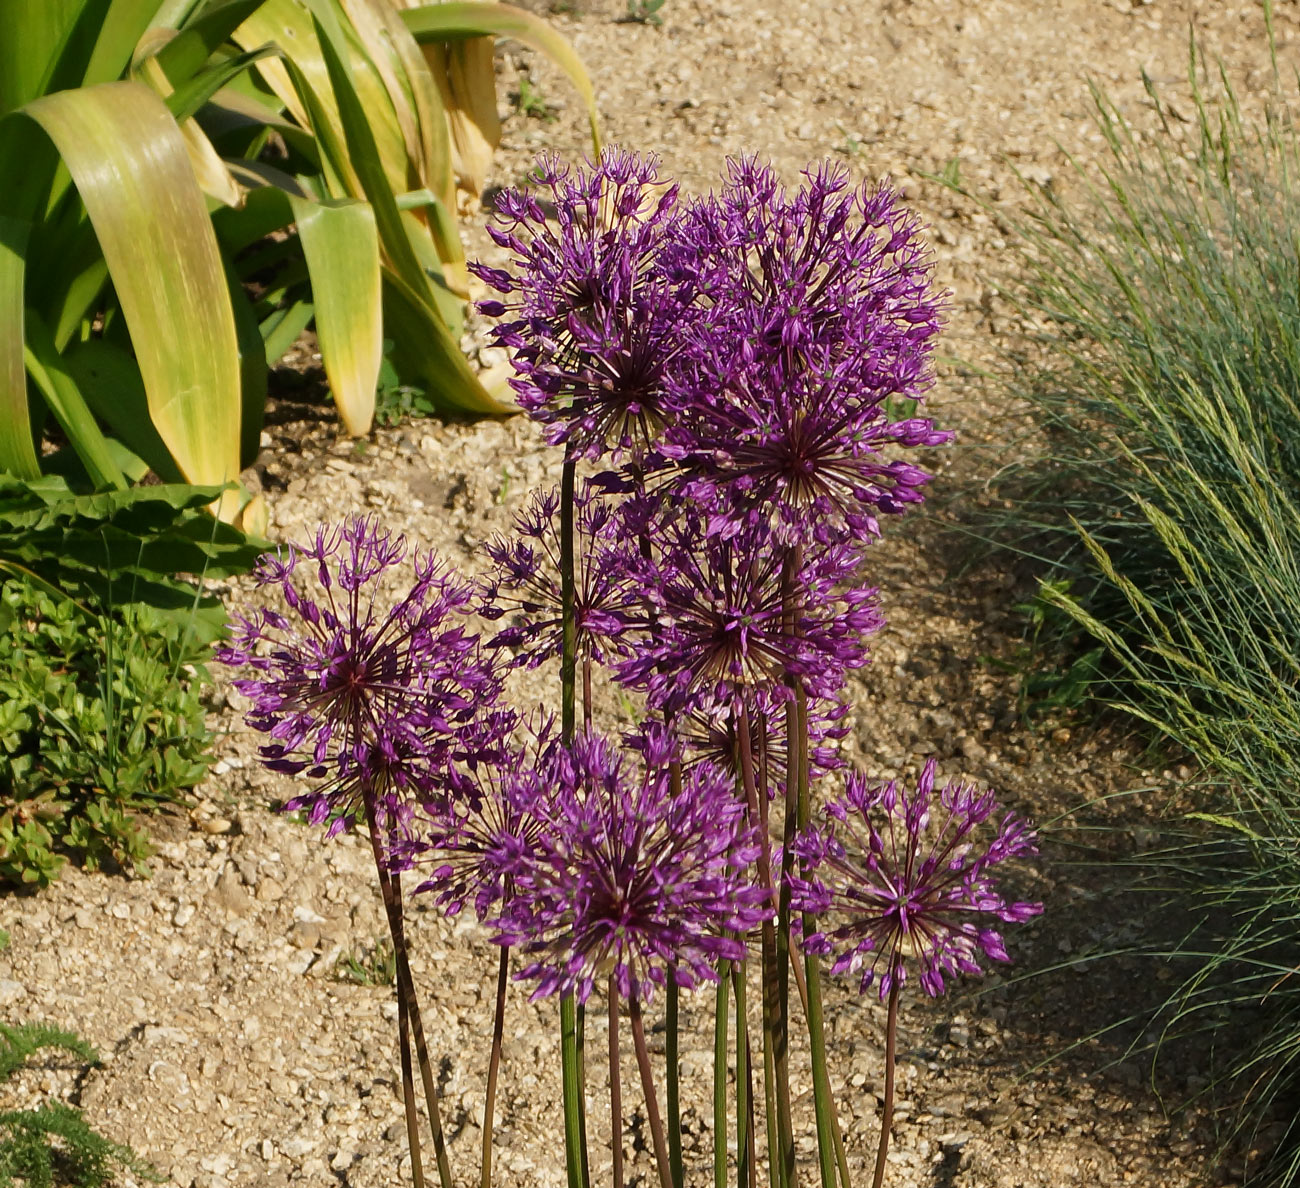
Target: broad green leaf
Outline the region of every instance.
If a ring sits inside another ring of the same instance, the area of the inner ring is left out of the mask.
[[[266,318],[259,329],[264,342],[264,352],[268,365],[274,365],[294,343],[316,314],[312,303],[305,301],[296,301],[286,309],[278,310]]]
[[[28,479],[36,478],[40,472],[30,425],[24,355],[24,282],[26,256],[31,225],[29,221],[0,213],[0,470]]]
[[[569,40],[542,18],[512,5],[484,0],[448,0],[401,11],[402,19],[420,43],[457,41],[486,35],[514,39],[547,55],[570,79],[586,105],[594,148],[601,147],[594,91],[587,71]]]
[[[215,51],[229,40],[234,32],[265,0],[219,0],[204,4],[187,20],[183,22],[179,32],[159,53],[159,61],[177,90],[201,70]]]
[[[432,72],[424,50],[413,37],[390,0],[348,0],[349,12],[353,5],[364,5],[375,13],[401,64],[416,121],[414,147],[409,150],[419,180],[435,194],[448,210],[455,211],[455,180],[446,115],[439,86]],[[453,259],[449,245],[439,242],[439,254],[445,260]],[[456,251],[460,251],[458,232],[454,237]]]
[[[160,0],[110,0],[96,39],[96,43],[82,80],[82,86],[89,87],[118,80],[122,77],[131,61],[136,45],[149,29],[161,5]]]
[[[185,93],[178,94],[157,58],[158,51],[177,35],[172,29],[152,29],[140,40],[131,70],[131,76],[151,87],[164,101],[181,129],[194,173],[204,194],[227,207],[239,207],[243,201],[243,191],[206,136],[192,116],[206,100],[233,77],[266,52],[239,55],[232,60],[235,65],[204,72],[184,85]]]
[[[240,277],[227,254],[223,253],[222,262],[234,317],[239,354],[239,368],[241,393],[240,442],[239,455],[241,469],[252,465],[258,455],[266,408],[268,385],[268,367],[263,342],[252,307],[244,291]],[[247,523],[241,515],[240,523]]]
[[[317,35],[345,133],[348,152],[364,194],[373,208],[383,250],[389,264],[413,292],[429,304],[433,303],[433,292],[428,275],[418,257],[405,227],[374,138],[367,112],[353,84],[351,70],[342,52],[346,47],[338,45],[339,33],[317,23]]]
[[[488,415],[506,415],[517,412],[517,408],[496,398],[485,389],[474,373],[455,339],[433,309],[410,290],[398,276],[385,269],[383,280],[384,319],[387,336],[393,341],[392,360],[399,373],[410,377],[423,386],[440,411]]]
[[[89,406],[112,431],[165,482],[182,482],[181,476],[150,417],[148,403],[138,366],[128,353],[105,340],[92,338],[71,348],[64,357],[64,365],[77,384]]]
[[[375,393],[383,346],[380,256],[374,212],[367,204],[352,199],[320,203],[291,197],[303,252],[310,272],[317,335],[324,369],[339,413],[350,436],[361,436],[369,431],[373,417]]]
[[[126,488],[127,482],[108,448],[103,434],[81,391],[55,347],[52,334],[34,310],[27,309],[26,314],[26,343],[25,359],[27,370],[85,468],[88,476],[96,487]]]
[[[162,101],[141,83],[118,82],[45,96],[22,109],[46,131],[73,176],[99,238],[138,359],[154,423],[183,475],[192,482],[220,484],[238,477],[240,401],[237,345],[232,311],[214,233],[179,129]],[[238,500],[229,495],[223,500],[222,515],[235,514]]]
[[[0,6],[0,25],[6,33],[0,40],[0,117],[52,87],[74,85],[79,81],[93,44],[88,34],[101,19],[105,0],[89,3],[85,0],[5,0]],[[85,48],[78,63],[73,63],[79,31]],[[63,77],[56,74],[62,61]]]

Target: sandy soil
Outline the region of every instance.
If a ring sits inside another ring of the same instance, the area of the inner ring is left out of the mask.
[[[44,1018],[75,1029],[104,1053],[103,1067],[40,1063],[0,1090],[0,1110],[54,1093],[81,1104],[95,1127],[138,1148],[175,1186],[389,1185],[405,1167],[391,989],[339,980],[338,958],[364,951],[382,931],[367,851],[350,838],[330,843],[267,810],[287,786],[257,769],[236,693],[214,690],[220,759],[198,805],[166,823],[152,881],[134,883],[72,871],[39,896],[0,898],[0,923],[13,937],[0,959],[0,1010],[7,1021]],[[857,0],[666,0],[661,27],[624,21],[624,0],[581,2],[552,12],[592,69],[609,139],[662,153],[666,170],[695,192],[713,185],[727,153],[763,152],[791,177],[807,161],[839,153],[860,176],[892,175],[931,224],[939,276],[954,292],[945,353],[978,366],[994,356],[1005,322],[992,286],[1006,251],[996,220],[925,179],[956,163],[962,180],[997,205],[1020,200],[1014,170],[1042,184],[1071,185],[1068,156],[1096,159],[1086,79],[1099,80],[1139,123],[1152,117],[1139,77],[1145,69],[1181,112],[1189,24],[1229,68],[1249,106],[1270,77],[1262,17],[1255,3],[1103,0]],[[933,1004],[913,999],[903,1013],[901,1095],[889,1183],[897,1188],[1049,1188],[1076,1183],[1182,1188],[1239,1181],[1239,1155],[1213,1171],[1214,1121],[1203,1108],[1175,1108],[1204,1081],[1202,1054],[1174,1053],[1153,1088],[1142,1062],[1121,1059],[1130,1035],[1087,1041],[1100,1025],[1158,1001],[1170,972],[1148,964],[1079,960],[1140,934],[1120,877],[1075,861],[1074,834],[1061,833],[1018,889],[1048,904],[1041,920],[1014,931],[1015,970]],[[1134,741],[1063,721],[1028,730],[1017,713],[1017,679],[989,661],[1015,655],[1014,576],[983,565],[954,578],[951,543],[925,527],[925,512],[891,530],[875,559],[889,625],[860,684],[851,754],[872,775],[913,775],[932,753],[944,775],[965,775],[997,788],[1006,803],[1045,822],[1081,800],[1151,786],[1126,800],[1108,843],[1121,851],[1140,840],[1142,816],[1183,773],[1143,770]],[[304,536],[320,519],[368,509],[472,569],[484,536],[504,528],[528,491],[558,476],[558,459],[524,422],[459,427],[420,422],[348,443],[320,410],[285,397],[275,407],[260,465],[276,538]],[[476,927],[414,909],[415,969],[437,1051],[459,1184],[475,1176],[491,1005],[491,951]],[[512,1001],[498,1114],[500,1184],[547,1188],[563,1183],[554,1007],[528,1005]],[[883,1011],[838,985],[828,995],[834,1073],[852,1164],[861,1180],[874,1151],[882,1071]],[[503,111],[523,71],[557,118],[508,117],[496,184],[520,181],[537,150],[582,151],[582,122],[574,98],[548,64],[510,45],[499,56]],[[940,494],[979,478],[972,442],[998,442],[1005,412],[956,365],[946,367],[931,403],[962,438],[938,463]],[[685,1051],[688,1183],[709,1178],[708,1044],[702,1009],[690,1010]],[[653,1178],[644,1118],[631,1088],[623,1141],[633,1184]],[[809,1082],[796,1083],[803,1183],[815,1179]],[[1283,70],[1297,64],[1298,6],[1277,4]],[[610,1127],[593,1108],[594,1147],[607,1152]],[[490,252],[481,230],[468,228],[474,250]],[[602,1076],[592,1071],[592,1102],[602,1101]],[[593,1020],[588,1043],[601,1049],[601,1025]],[[594,1156],[597,1183],[609,1156]]]

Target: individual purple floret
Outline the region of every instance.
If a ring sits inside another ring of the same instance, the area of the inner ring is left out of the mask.
[[[595,457],[607,451],[641,450],[657,435],[663,412],[663,370],[673,351],[677,325],[672,294],[649,267],[676,201],[677,187],[658,180],[658,160],[611,147],[604,150],[596,164],[571,169],[552,156],[538,160],[538,182],[549,193],[550,212],[530,193],[508,189],[495,200],[499,221],[488,230],[496,243],[512,252],[512,272],[471,263],[472,272],[507,299],[479,303],[485,315],[510,319],[493,328],[496,341],[511,350],[517,377],[512,382],[524,411],[548,427],[549,442],[568,445],[573,456]]]
[[[522,617],[500,630],[488,642],[488,647],[518,649],[514,665],[525,664],[531,668],[560,655],[563,632],[558,518],[559,492],[556,488],[536,493],[515,519],[515,535],[496,538],[484,547],[495,567],[479,587],[483,598],[479,613],[493,622],[512,612],[522,612]],[[617,533],[609,503],[592,484],[583,483],[576,492],[574,524],[576,656],[606,663],[625,652],[618,640],[632,619],[622,571],[611,550]]]
[[[1012,812],[1003,816],[992,843],[977,846],[970,835],[997,810],[994,795],[958,781],[948,782],[939,793],[935,827],[930,827],[936,762],[926,762],[914,793],[910,796],[894,782],[871,784],[858,773],[849,774],[845,797],[826,806],[827,824],[802,830],[791,847],[801,869],[790,877],[795,910],[844,921],[810,933],[803,942],[806,952],[836,955],[832,973],[861,971],[860,991],[865,993],[874,983],[882,1000],[905,979],[907,962],[917,961],[922,986],[931,997],[943,993],[945,975],[980,974],[979,956],[1002,962],[1010,960],[994,921],[1021,922],[1043,911],[1041,903],[1008,902],[995,891],[992,868],[1009,858],[1036,853],[1036,834]]]
[[[754,524],[727,536],[708,534],[704,519],[677,505],[674,518],[665,516],[655,528],[652,554],[645,558],[628,550],[624,563],[650,609],[648,631],[632,645],[633,655],[615,668],[618,680],[647,692],[651,705],[675,713],[695,704],[732,704],[749,690],[774,695],[796,676],[812,698],[837,699],[849,671],[868,662],[867,637],[883,625],[873,590],[854,585],[860,565],[859,554],[845,545],[808,547],[799,568],[785,581],[786,550],[777,546],[766,526]]]
[[[263,557],[255,574],[259,586],[278,588],[291,615],[265,608],[251,617],[237,616],[231,640],[216,653],[220,663],[252,669],[255,675],[231,683],[253,702],[245,722],[271,739],[259,751],[270,770],[324,781],[313,790],[287,800],[286,810],[307,809],[313,824],[331,820],[331,833],[348,827],[363,816],[365,798],[389,807],[389,824],[396,820],[395,802],[418,798],[445,778],[451,762],[488,753],[499,744],[501,729],[485,730],[480,714],[499,694],[499,678],[460,616],[472,605],[472,587],[430,553],[413,554],[414,583],[392,609],[382,609],[378,598],[385,576],[406,558],[406,539],[380,530],[376,519],[356,517],[339,527],[320,527],[313,542]]]
[[[774,516],[790,539],[825,538],[830,531],[875,534],[877,513],[896,513],[919,500],[926,473],[894,456],[897,447],[941,444],[951,437],[920,417],[890,421],[886,402],[893,398],[917,402],[931,383],[931,356],[942,306],[918,223],[888,188],[849,188],[847,169],[826,165],[806,171],[804,184],[791,192],[781,185],[769,166],[746,157],[729,162],[728,183],[718,195],[691,203],[674,221],[659,266],[682,295],[693,285],[692,317],[682,319],[680,348],[667,379],[670,403],[679,410],[659,449],[680,464],[696,498],[710,490],[719,505],[738,518]]]
[[[755,886],[749,870],[759,851],[729,777],[700,764],[687,773],[675,792],[666,763],[633,770],[619,750],[597,735],[583,734],[565,753],[557,785],[545,805],[546,818],[530,853],[519,860],[512,873],[514,893],[495,923],[497,943],[518,947],[528,962],[517,976],[538,982],[532,998],[573,992],[584,1003],[597,980],[613,974],[619,994],[643,1002],[670,977],[683,988],[716,979],[716,961],[743,958],[746,946],[732,934],[744,934],[771,914],[764,891]],[[667,756],[669,746],[663,738],[648,738],[640,748],[652,763]]]

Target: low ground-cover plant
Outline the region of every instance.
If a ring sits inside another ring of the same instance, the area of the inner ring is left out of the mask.
[[[1015,508],[992,532],[1045,567],[1040,596],[1089,655],[1103,650],[1091,693],[1135,716],[1161,745],[1177,747],[1203,768],[1206,802],[1195,815],[1202,837],[1146,857],[1160,884],[1176,875],[1198,922],[1179,951],[1189,979],[1170,1000],[1170,1029],[1212,1026],[1224,1010],[1260,1009],[1259,1044],[1221,1066],[1215,1076],[1244,1107],[1240,1124],[1253,1133],[1274,1115],[1295,1119],[1289,1103],[1300,1083],[1300,979],[1295,914],[1300,888],[1300,692],[1300,307],[1294,230],[1300,217],[1300,137],[1279,86],[1261,123],[1247,124],[1225,75],[1214,80],[1192,46],[1192,122],[1183,129],[1160,93],[1148,87],[1160,124],[1139,136],[1102,94],[1096,93],[1099,124],[1111,156],[1099,181],[1081,170],[1067,196],[1037,189],[1031,215],[1016,225],[1026,274],[1005,286],[1040,328],[1014,379],[1014,394],[1028,398],[1046,443],[1039,454],[1014,461],[1001,473],[999,498]],[[1300,1173],[1300,1131],[1292,1121],[1266,1145],[1277,1149],[1260,1178],[1284,1185]]]
[[[158,1183],[163,1178],[128,1147],[109,1141],[88,1126],[77,1109],[53,1100],[35,1109],[0,1112],[0,1188],[51,1188],[55,1184],[66,1184],[81,1188],[109,1188],[123,1171]],[[0,1024],[0,1080],[8,1079],[34,1054],[44,1049],[62,1049],[88,1064],[99,1063],[96,1051],[73,1033],[46,1024],[32,1023],[11,1027]]]
[[[151,848],[140,811],[180,797],[204,777],[211,738],[200,701],[201,662],[208,650],[187,637],[184,628],[141,603],[128,603],[102,615],[20,578],[0,582],[0,882],[40,886],[56,876],[69,856],[95,869],[109,862],[128,872],[145,873]]]
[[[235,683],[254,702],[247,722],[270,736],[261,753],[270,768],[316,781],[285,804],[335,832],[357,825],[368,830],[395,953],[401,1062],[414,1181],[423,1184],[414,1078],[422,1079],[442,1188],[452,1185],[431,1060],[403,935],[402,882],[450,913],[473,910],[499,948],[480,1183],[490,1185],[494,1099],[512,963],[534,999],[558,996],[566,1165],[569,1188],[590,1184],[583,1015],[595,1000],[608,1012],[613,1188],[623,1187],[622,1025],[627,1022],[661,1188],[683,1188],[679,996],[711,985],[714,1004],[714,1178],[728,1183],[728,1134],[735,1133],[738,1183],[756,1185],[763,1126],[770,1184],[788,1188],[799,1181],[791,1097],[790,1028],[807,1027],[822,1188],[850,1187],[822,1023],[821,955],[886,1005],[885,1097],[872,1184],[883,1184],[891,1125],[899,996],[911,977],[932,997],[985,960],[1009,960],[998,926],[1037,915],[1042,905],[1008,900],[994,886],[1002,862],[1034,851],[1034,833],[1013,814],[997,816],[994,795],[953,780],[940,787],[931,761],[908,787],[844,772],[836,743],[845,734],[847,683],[883,620],[863,563],[881,518],[919,504],[927,477],[906,452],[949,440],[918,414],[941,310],[917,225],[889,189],[850,188],[843,170],[815,167],[793,191],[756,160],[734,161],[719,194],[681,204],[652,161],[610,150],[590,169],[543,160],[539,174],[554,220],[533,193],[502,194],[494,237],[512,256],[512,269],[475,268],[504,299],[482,303],[514,361],[520,403],[565,453],[560,488],[534,496],[511,535],[486,545],[493,569],[476,584],[417,552],[410,584],[390,610],[378,598],[386,577],[406,560],[406,542],[371,519],[354,519],[263,561],[257,577],[287,605],[244,619],[221,658],[252,671]],[[560,714],[521,713],[502,698],[505,673],[520,666],[558,677]],[[634,710],[623,737],[596,725],[599,671]],[[646,1042],[646,1012],[663,1006],[666,1043],[662,1087]],[[747,1002],[758,992],[762,1034],[751,1034]],[[479,638],[472,614],[496,625]],[[890,418],[891,397],[912,415]]]

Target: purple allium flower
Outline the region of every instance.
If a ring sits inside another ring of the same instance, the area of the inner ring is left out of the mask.
[[[517,946],[530,961],[517,976],[538,981],[532,998],[571,992],[584,1002],[596,981],[612,973],[620,994],[644,1001],[671,976],[683,988],[715,979],[714,962],[744,957],[743,934],[771,915],[764,890],[755,886],[748,870],[758,855],[757,841],[727,775],[702,765],[690,769],[675,792],[666,766],[630,769],[622,754],[599,736],[584,733],[564,753],[558,780],[543,809],[527,806],[546,818],[530,851],[512,871],[514,894],[495,923],[498,943]],[[671,748],[663,737],[647,738],[640,750],[653,758],[664,758]]]
[[[483,601],[479,613],[493,621],[512,611],[523,612],[523,619],[502,629],[486,643],[491,648],[519,648],[515,665],[524,664],[531,668],[561,653],[563,631],[558,513],[560,492],[555,488],[535,494],[515,519],[516,536],[496,538],[484,547],[496,567],[480,586]],[[575,622],[577,655],[603,662],[623,653],[618,637],[627,629],[630,617],[622,571],[611,548],[611,537],[617,530],[609,501],[592,485],[584,482],[575,494]]]
[[[429,552],[413,554],[414,583],[392,609],[380,609],[377,596],[385,575],[406,558],[406,538],[381,531],[375,518],[356,517],[337,528],[322,526],[310,546],[289,545],[282,553],[263,556],[255,573],[259,586],[278,588],[293,618],[271,608],[236,618],[231,640],[216,652],[219,662],[252,669],[255,675],[231,683],[253,702],[245,722],[271,739],[259,750],[268,769],[325,781],[315,789],[286,801],[285,809],[308,808],[313,824],[332,818],[331,833],[347,827],[363,816],[364,797],[389,805],[389,824],[399,816],[392,804],[423,792],[444,778],[451,762],[489,752],[500,738],[487,737],[475,718],[499,693],[499,678],[460,619],[472,602],[472,588]]]
[[[649,629],[631,645],[633,655],[616,666],[618,680],[647,692],[651,705],[675,713],[689,706],[711,703],[731,704],[750,690],[776,696],[790,677],[798,677],[811,697],[836,699],[849,671],[868,662],[866,638],[884,623],[875,605],[875,591],[851,585],[859,570],[860,556],[845,545],[810,545],[786,588],[786,549],[777,546],[766,526],[753,524],[728,536],[708,534],[702,517],[690,513],[689,505],[675,504],[655,528],[650,557],[626,550],[623,564],[649,606]]]
[[[416,894],[429,893],[448,916],[458,914],[468,902],[481,921],[512,897],[513,874],[529,856],[549,815],[547,808],[561,783],[561,756],[552,723],[544,722],[532,731],[526,745],[504,747],[495,761],[453,770],[443,792],[421,806],[422,811],[407,831],[407,840],[394,852],[392,866],[401,869],[425,869],[428,877],[414,889]]]
[[[901,208],[889,188],[849,188],[847,169],[828,165],[805,171],[805,183],[791,193],[780,184],[771,168],[751,158],[730,161],[728,183],[718,195],[691,203],[673,222],[659,267],[681,293],[693,286],[692,316],[681,319],[681,345],[667,380],[670,403],[680,410],[659,449],[680,463],[696,497],[709,489],[732,516],[775,516],[790,540],[834,531],[875,534],[877,512],[898,512],[918,500],[927,474],[887,453],[897,446],[936,445],[951,437],[920,417],[889,422],[885,403],[891,398],[918,401],[930,384],[931,355],[943,301],[932,285],[929,257],[915,217]]]
[[[945,990],[944,976],[981,973],[978,957],[1010,961],[1002,939],[991,923],[1023,921],[1042,912],[1042,903],[1008,902],[995,891],[992,868],[1009,858],[1036,853],[1036,834],[1012,812],[1003,816],[992,843],[977,846],[970,835],[997,810],[994,794],[954,780],[939,791],[935,828],[931,828],[936,761],[927,761],[912,796],[892,782],[871,784],[858,773],[849,774],[845,797],[826,806],[827,824],[802,830],[791,847],[801,869],[790,876],[794,909],[819,916],[828,913],[844,922],[810,933],[803,942],[808,953],[838,953],[831,970],[836,973],[861,971],[860,993],[877,984],[881,999],[906,978],[906,962],[916,960],[925,992],[936,997]]]
[[[710,763],[730,773],[738,782],[741,778],[738,743],[740,718],[735,707],[710,703],[692,707],[673,720],[673,726],[682,742],[687,764],[698,762]],[[768,695],[756,691],[747,693],[751,753],[761,769],[765,758],[766,770],[777,777],[767,790],[775,797],[784,790],[783,778],[788,762],[786,715],[790,703],[787,697]],[[847,701],[812,699],[808,708],[810,777],[814,780],[842,765],[838,744],[849,731]]]
[[[657,160],[612,147],[604,150],[596,164],[572,169],[550,156],[538,162],[539,182],[549,193],[553,222],[541,201],[527,193],[508,189],[495,200],[500,223],[488,229],[495,242],[513,253],[514,273],[471,263],[472,272],[509,300],[480,302],[482,313],[512,318],[494,328],[495,339],[512,351],[517,378],[512,382],[524,411],[547,426],[551,444],[567,444],[575,457],[642,448],[657,435],[663,411],[663,370],[672,353],[677,320],[669,289],[653,275],[651,265],[678,189],[659,180]]]

